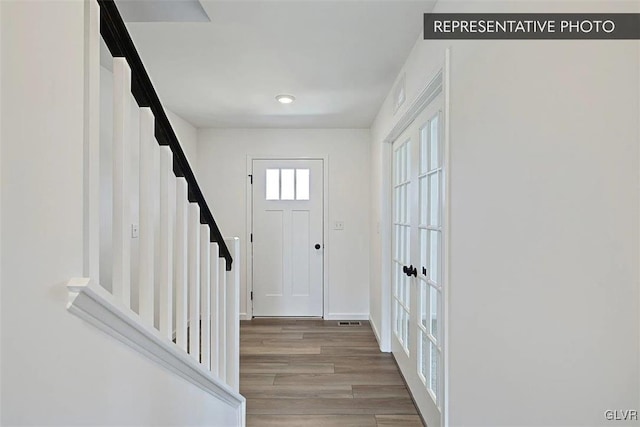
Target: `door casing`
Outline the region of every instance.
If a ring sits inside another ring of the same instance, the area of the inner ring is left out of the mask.
[[[450,220],[450,118],[450,101],[451,69],[450,62],[451,48],[446,48],[441,67],[435,70],[434,76],[401,116],[383,140],[382,153],[382,181],[383,191],[381,217],[381,240],[383,251],[381,259],[382,263],[381,304],[380,345],[381,351],[391,352],[393,292],[392,285],[392,239],[393,221],[392,214],[393,190],[392,169],[393,153],[392,144],[415,119],[441,90],[444,97],[443,164],[445,171],[443,178],[444,184],[442,221],[444,225],[443,238],[443,272],[447,289],[443,294],[442,313],[443,328],[442,337],[444,346],[443,353],[444,366],[442,416],[443,427],[449,425],[449,325],[450,301],[449,297],[451,288],[450,273],[450,237],[451,233]]]
[[[250,241],[250,236],[252,232],[253,214],[252,191],[252,184],[250,176],[253,174],[253,160],[323,160],[323,166],[323,243],[324,247],[322,292],[323,298],[323,318],[327,318],[329,307],[329,290],[328,285],[329,267],[328,256],[330,249],[330,245],[328,232],[329,208],[328,198],[329,182],[329,156],[311,156],[307,157],[303,156],[294,157],[285,155],[281,156],[275,155],[247,155],[246,164],[247,177],[246,182],[246,204],[247,208],[246,217],[246,235],[247,243],[245,248],[246,270],[246,312],[240,315],[241,320],[251,320],[253,317],[253,306],[251,298],[251,294],[253,286],[252,244]]]

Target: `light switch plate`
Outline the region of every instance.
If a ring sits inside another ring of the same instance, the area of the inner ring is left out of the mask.
[[[344,221],[334,221],[334,225],[333,229],[336,230],[344,230]]]

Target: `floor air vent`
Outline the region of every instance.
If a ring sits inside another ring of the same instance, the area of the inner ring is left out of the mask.
[[[338,326],[361,326],[361,322],[359,321],[338,321]]]

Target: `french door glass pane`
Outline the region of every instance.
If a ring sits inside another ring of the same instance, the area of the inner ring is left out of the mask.
[[[409,323],[410,317],[408,312],[404,311],[403,310],[404,315],[403,320],[404,318],[403,337],[403,343],[404,349],[408,351],[409,347]]]
[[[404,184],[403,189],[403,190],[404,212],[403,221],[404,225],[409,223],[409,213],[410,205],[408,197],[409,197],[409,192],[408,194],[409,186]]]
[[[420,225],[426,225],[428,220],[427,215],[428,211],[427,206],[429,201],[428,197],[427,178],[423,176],[419,178],[419,191],[420,221]]]
[[[397,151],[394,151],[394,185],[396,185],[400,183],[400,154],[399,150],[395,150]]]
[[[420,167],[419,169],[421,174],[426,172],[428,169],[428,144],[429,126],[425,125],[420,131]]]
[[[428,267],[428,250],[427,229],[420,229],[419,234],[420,232],[420,255],[421,267]]]
[[[438,396],[438,375],[439,355],[439,351],[436,346],[431,342],[429,342],[430,352],[430,363],[429,370],[430,368],[428,386],[435,396]]]
[[[404,226],[405,237],[404,238],[405,248],[403,262],[407,265],[409,264],[410,256],[410,227],[408,226]]]
[[[439,116],[437,115],[431,119],[430,127],[429,150],[429,170],[437,169],[440,165],[439,134]]]
[[[420,323],[425,329],[429,330],[429,325],[428,321],[429,317],[429,295],[428,291],[429,287],[427,283],[422,279],[420,282]]]
[[[419,372],[425,382],[429,375],[428,361],[429,361],[428,351],[430,342],[426,335],[423,331],[419,329],[419,333],[420,337],[419,342]]]
[[[432,226],[439,226],[439,220],[440,222],[439,213],[439,173],[435,173],[428,175],[429,185],[429,194],[428,198],[429,210],[428,208],[429,213],[428,224]]]
[[[431,281],[435,283],[440,283],[440,275],[439,277],[440,269],[439,249],[440,243],[440,231],[433,230],[429,230],[429,262],[427,268],[428,272],[428,276]]]
[[[438,290],[430,285],[429,287],[430,288],[429,305],[430,306],[429,313],[430,323],[429,321],[428,329],[431,335],[439,342],[438,327],[438,321],[439,323],[438,314]]]

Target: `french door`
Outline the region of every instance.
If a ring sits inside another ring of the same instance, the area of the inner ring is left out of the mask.
[[[393,221],[392,312],[393,326],[392,351],[407,382],[418,407],[428,426],[433,427],[442,425],[443,383],[443,295],[445,291],[443,269],[443,198],[444,190],[443,145],[443,98],[441,93],[430,103],[393,143]]]

